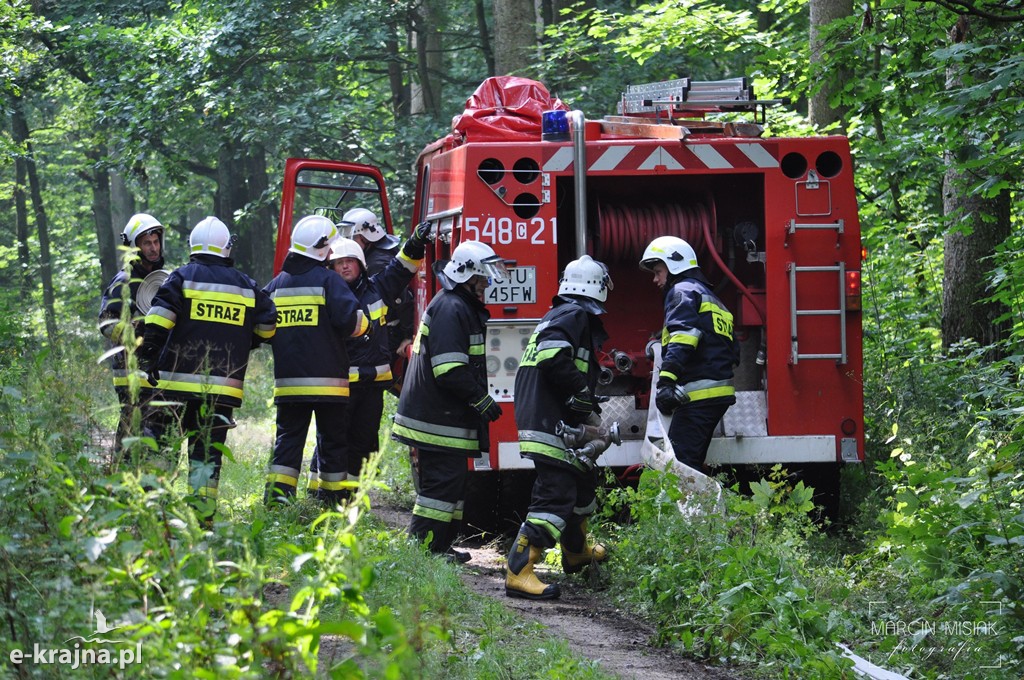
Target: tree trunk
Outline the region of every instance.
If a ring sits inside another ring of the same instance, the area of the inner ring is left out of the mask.
[[[417,76],[412,86],[412,113],[428,113],[437,117],[441,112],[441,77],[444,66],[442,46],[442,36],[437,27],[443,24],[443,11],[436,0],[431,0],[422,4],[419,10],[414,16],[414,26],[413,39],[417,55]]]
[[[92,202],[91,206],[101,268],[101,277],[100,286],[106,285],[113,277],[120,267],[119,253],[113,231],[110,174],[103,160],[106,155],[105,149],[101,147],[87,150],[86,155],[94,169],[93,174],[86,176],[92,192]]]
[[[396,120],[408,118],[411,113],[411,95],[410,88],[405,82],[399,40],[393,35],[386,42],[386,49],[388,56],[387,67],[391,98],[392,111]]]
[[[111,210],[111,231],[116,244],[120,244],[120,236],[129,219],[135,212],[135,199],[127,185],[122,174],[113,171],[110,176]],[[165,221],[166,217],[158,215],[154,216],[167,226]]]
[[[495,59],[489,30],[486,19],[486,7],[483,0],[474,0],[478,31],[480,38],[480,44],[486,65],[488,76],[495,76]]]
[[[812,84],[808,108],[808,116],[812,123],[822,127],[843,120],[848,112],[845,106],[833,107],[830,102],[833,96],[839,92],[849,76],[848,70],[843,68],[823,69],[823,55],[829,48],[824,39],[824,28],[833,21],[851,16],[853,11],[853,0],[812,0],[810,4],[810,56],[812,77],[818,81]]]
[[[499,76],[508,75],[525,75],[535,56],[537,47],[537,22],[533,0],[494,0],[493,10],[494,16],[494,36],[495,74]]]
[[[275,203],[265,200],[264,197],[269,187],[266,162],[266,152],[263,146],[254,146],[246,157],[246,174],[250,208],[247,212],[246,228],[250,266],[246,272],[262,285],[268,282],[272,277],[277,212]]]
[[[1010,234],[1010,197],[1008,192],[1002,192],[995,199],[986,199],[969,195],[964,175],[951,166],[945,174],[943,208],[946,216],[957,221],[958,225],[947,233],[944,240],[944,259],[942,333],[943,346],[947,348],[964,339],[973,339],[983,346],[991,345],[1005,339],[1007,331],[1006,322],[998,323],[996,319],[1008,311],[1000,302],[978,302],[989,295],[987,291],[989,263],[996,249]]]
[[[19,279],[18,283],[22,298],[27,297],[31,292],[32,288],[30,252],[28,246],[29,231],[26,188],[27,184],[27,160],[24,154],[19,153],[15,159],[15,185],[13,195],[15,210],[15,216]],[[14,123],[14,117],[12,114],[12,138],[17,140],[17,136],[13,135]]]
[[[55,318],[55,302],[48,225],[29,135],[29,129],[20,98],[14,98],[12,104],[12,137],[17,147],[24,150],[23,162],[27,176],[37,233],[39,260],[39,277],[42,287],[45,325],[48,340],[51,347],[56,346],[57,334]]]
[[[1003,190],[994,199],[971,194],[971,184],[980,184],[979,170],[963,171],[959,165],[960,159],[971,157],[973,149],[971,143],[972,131],[966,127],[956,138],[963,140],[963,148],[946,150],[945,161],[947,166],[943,186],[943,211],[951,226],[945,237],[942,324],[942,341],[945,348],[964,339],[973,339],[983,346],[990,346],[1006,338],[1008,330],[1006,322],[996,322],[999,317],[1007,312],[1001,303],[979,301],[988,296],[987,290],[989,263],[998,246],[1010,236],[1010,194]],[[950,33],[951,42],[961,42],[966,39],[968,24],[966,17],[961,15]],[[961,74],[951,68],[947,73],[947,90],[962,86]]]

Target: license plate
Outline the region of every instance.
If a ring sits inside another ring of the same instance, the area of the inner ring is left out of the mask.
[[[528,304],[537,302],[536,267],[513,267],[508,269],[509,277],[501,283],[493,282],[486,290],[486,304]]]

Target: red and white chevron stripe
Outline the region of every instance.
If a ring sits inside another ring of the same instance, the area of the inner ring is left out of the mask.
[[[685,143],[680,144],[647,144],[613,143],[597,145],[588,145],[588,174],[611,173],[629,171],[650,171],[660,166],[668,170],[704,170],[767,169],[778,168],[777,145],[754,142]],[[560,146],[544,162],[543,171],[556,173],[565,171],[572,167],[573,151],[572,146]]]

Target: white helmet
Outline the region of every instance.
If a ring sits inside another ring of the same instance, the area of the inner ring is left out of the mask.
[[[609,289],[613,289],[613,284],[608,273],[608,269],[603,263],[594,260],[588,255],[584,255],[578,259],[571,262],[567,265],[559,282],[558,295],[577,295],[587,297],[599,302],[606,302]]]
[[[451,290],[445,283],[446,278],[452,284],[464,283],[477,274],[499,282],[507,279],[508,273],[503,261],[490,246],[479,241],[467,240],[459,244],[452,253],[451,259],[444,265],[443,270],[442,284],[447,289]]]
[[[688,243],[679,237],[671,236],[663,236],[655,239],[648,245],[643,254],[640,263],[641,268],[652,272],[654,264],[659,261],[665,264],[670,274],[678,274],[698,267],[696,253]]]
[[[329,258],[329,262],[344,258],[356,258],[360,263],[364,272],[366,269],[366,265],[365,256],[363,250],[357,242],[347,238],[338,238],[331,244]]]
[[[164,227],[156,218],[151,215],[144,213],[139,213],[132,216],[128,221],[122,232],[122,242],[124,246],[136,247],[136,243],[138,238],[145,234],[155,230],[160,230],[161,247],[163,244],[163,235]]]
[[[291,245],[288,251],[303,255],[322,262],[327,258],[330,248],[330,243],[338,237],[338,231],[333,222],[325,216],[311,215],[302,218],[296,224],[291,235]]]
[[[190,254],[210,254],[225,258],[230,258],[231,250],[236,240],[235,236],[231,235],[226,225],[216,217],[208,216],[198,223],[192,230],[189,237]]]
[[[354,208],[345,213],[340,224],[346,238],[352,238],[356,235],[360,235],[370,242],[376,242],[383,238],[386,232],[385,228],[380,224],[376,215],[367,209],[361,208]]]

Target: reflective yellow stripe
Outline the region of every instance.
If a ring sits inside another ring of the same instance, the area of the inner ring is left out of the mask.
[[[321,480],[319,482],[319,488],[327,490],[338,490],[346,488],[355,486],[346,480],[333,481]]]
[[[663,340],[663,344],[682,344],[697,347],[699,340],[699,336],[686,333],[674,333]]]
[[[450,522],[452,519],[452,514],[418,505],[415,505],[411,514],[431,519],[437,520],[443,522]]]
[[[477,439],[465,439],[449,437],[414,430],[402,425],[395,423],[392,430],[393,434],[401,436],[412,441],[427,444],[431,444],[448,448],[458,449],[470,451],[475,451],[479,448],[479,443]]]
[[[293,386],[291,387],[275,387],[274,392],[274,396],[300,396],[304,395],[315,396],[337,396],[348,397],[350,393],[349,387],[324,386],[320,387],[314,386]]]
[[[175,321],[166,318],[162,316],[150,313],[145,318],[145,323],[148,325],[154,325],[162,327],[169,330],[173,329],[175,325]]]
[[[156,389],[206,394],[212,394],[224,396],[235,397],[239,399],[243,399],[243,390],[239,388],[235,388],[222,385],[217,385],[206,383],[198,383],[164,380],[160,379]]]
[[[293,296],[283,295],[281,296],[272,296],[274,301],[277,306],[303,305],[318,305],[322,306],[326,304],[325,295],[299,295]]]
[[[562,531],[552,523],[535,517],[531,517],[527,516],[526,522],[541,529],[547,533],[557,542],[560,538]]]
[[[183,289],[184,298],[224,302],[241,305],[250,308],[255,306],[255,297],[222,291],[200,290],[189,287],[186,285]]]
[[[298,479],[294,477],[277,473],[268,473],[267,479],[269,484],[280,483],[293,487],[297,486]]]
[[[687,393],[691,401],[695,401],[724,396],[731,396],[735,395],[735,388],[731,386],[718,387],[699,390]]]
[[[466,366],[466,364],[461,362],[452,362],[433,367],[432,372],[435,377],[439,377],[459,366]]]

